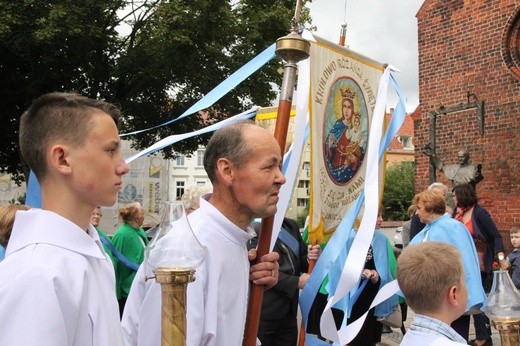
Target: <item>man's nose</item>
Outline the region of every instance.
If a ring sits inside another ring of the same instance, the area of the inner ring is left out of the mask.
[[[279,172],[277,179],[277,183],[281,184],[281,185],[285,184],[286,180],[286,179],[282,172],[281,171],[280,169]]]

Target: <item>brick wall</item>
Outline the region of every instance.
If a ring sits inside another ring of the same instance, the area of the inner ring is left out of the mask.
[[[520,224],[520,77],[511,72],[502,57],[503,49],[503,37],[516,18],[520,21],[518,0],[426,0],[417,14],[419,45],[419,83],[420,111],[415,120],[415,159],[417,163],[416,190],[420,191],[429,185],[429,159],[419,149],[429,142],[429,112],[437,110],[441,105],[447,108],[468,102],[467,91],[471,92],[485,102],[485,119],[484,134],[480,136],[476,110],[472,109],[438,116],[436,136],[437,155],[446,163],[456,163],[458,150],[465,148],[469,150],[472,163],[482,163],[484,179],[476,188],[481,204],[488,209],[504,238],[504,244],[510,250],[508,231],[513,224]],[[447,183],[442,173],[437,173],[437,180]],[[520,42],[516,42],[516,51]]]

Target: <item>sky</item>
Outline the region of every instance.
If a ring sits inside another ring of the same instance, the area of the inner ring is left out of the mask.
[[[395,76],[405,98],[407,112],[413,112],[419,103],[418,88],[418,58],[417,25],[416,15],[424,0],[315,0],[304,5],[309,8],[313,23],[317,30],[314,34],[333,42],[338,42],[342,23],[347,23],[346,45],[352,50],[382,63],[387,63],[401,70]],[[391,91],[389,95],[388,108],[396,107],[397,97]]]

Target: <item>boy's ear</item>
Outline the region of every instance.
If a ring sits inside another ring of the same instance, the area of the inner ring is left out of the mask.
[[[462,292],[458,285],[453,285],[449,287],[448,292],[448,300],[451,306],[458,306],[460,305],[462,301],[462,297],[461,296]]]
[[[72,171],[68,156],[69,151],[67,146],[59,144],[51,146],[48,152],[48,159],[49,169],[50,169],[64,175],[69,175]]]

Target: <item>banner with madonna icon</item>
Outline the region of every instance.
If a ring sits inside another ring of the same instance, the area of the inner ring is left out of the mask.
[[[384,68],[382,64],[315,36],[316,42],[311,42],[311,81],[310,104],[311,148],[311,182],[310,213],[308,243],[326,243],[350,207],[358,197],[363,187],[366,168],[365,155],[367,151],[368,133],[376,100],[378,87]]]

